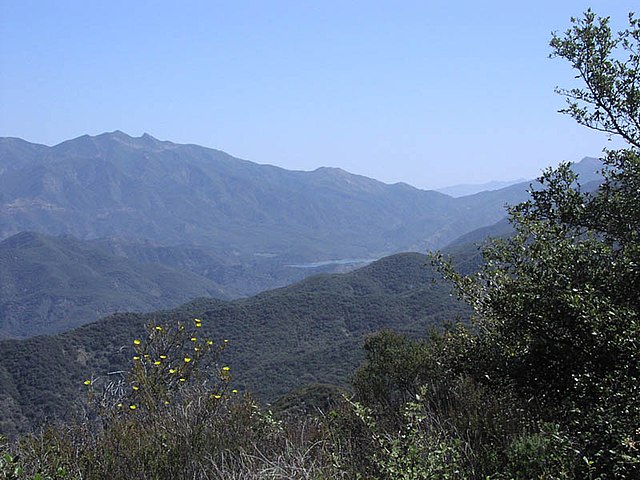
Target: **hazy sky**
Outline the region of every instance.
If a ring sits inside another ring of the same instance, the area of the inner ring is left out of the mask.
[[[146,132],[160,139],[218,148],[241,158],[303,171],[331,165],[391,183],[403,181],[421,188],[537,176],[542,167],[597,154],[608,144],[606,136],[577,126],[571,118],[556,113],[564,100],[553,92],[555,86],[574,86],[573,73],[564,60],[548,58],[551,32],[567,30],[570,16],[579,16],[589,5],[600,15],[610,15],[614,24],[624,28],[628,11],[637,7],[637,1],[426,1],[240,1],[0,0],[0,136],[14,136],[49,145],[88,133],[92,135],[118,129],[136,137]]]

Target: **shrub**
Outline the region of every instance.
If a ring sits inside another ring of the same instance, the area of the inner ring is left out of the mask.
[[[201,321],[195,319],[192,325],[149,325],[147,339],[134,339],[132,345],[132,367],[128,373],[85,380],[88,396],[83,417],[74,423],[49,427],[36,434],[24,437],[17,444],[0,446],[0,471],[10,479],[128,479],[309,478],[340,477],[336,472],[324,473],[333,468],[326,450],[325,431],[319,422],[312,419],[284,424],[263,411],[249,394],[242,395],[231,387],[231,368],[219,361],[228,342],[199,337]]]

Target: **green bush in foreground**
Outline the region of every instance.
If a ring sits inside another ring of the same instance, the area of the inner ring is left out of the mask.
[[[583,125],[624,138],[629,148],[606,153],[602,184],[592,192],[583,192],[568,164],[545,172],[531,192],[531,200],[508,209],[515,234],[509,238],[491,242],[484,250],[485,264],[476,275],[462,276],[436,255],[435,261],[475,311],[474,331],[452,331],[423,342],[409,342],[392,334],[379,335],[366,343],[367,360],[355,377],[356,394],[372,420],[364,423],[376,439],[378,430],[395,440],[388,444],[362,442],[362,467],[387,479],[409,471],[418,479],[458,474],[463,478],[525,479],[581,478],[640,478],[640,170],[640,21],[630,14],[628,29],[613,35],[607,18],[599,18],[589,10],[582,19],[572,19],[572,29],[552,40],[553,55],[570,61],[587,87],[559,91],[568,98],[567,112]],[[416,402],[424,418],[418,431],[402,411]],[[444,447],[449,453],[445,460],[431,455]],[[430,472],[440,462],[443,469]]]
[[[475,309],[478,338],[470,352],[470,364],[466,371],[488,386],[506,385],[520,401],[529,404],[527,417],[541,424],[557,424],[578,458],[576,478],[640,478],[640,227],[640,20],[629,14],[629,28],[614,35],[606,18],[600,18],[588,10],[582,19],[572,19],[572,27],[562,36],[554,35],[551,44],[554,56],[568,60],[587,87],[558,91],[567,97],[568,108],[563,111],[584,126],[618,136],[628,143],[626,149],[606,152],[602,184],[592,192],[584,192],[567,164],[544,173],[528,201],[508,209],[515,234],[510,238],[492,242],[484,251],[485,265],[477,275],[463,277],[444,264],[445,275],[455,283],[460,293]],[[513,451],[509,461],[519,463],[523,452],[545,451],[535,434]]]
[[[242,395],[229,387],[231,378],[230,367],[219,362],[227,341],[217,342],[198,336],[201,321],[196,319],[193,326],[150,325],[148,339],[133,339],[131,371],[119,380],[89,379],[85,381],[89,398],[85,417],[73,424],[50,427],[37,434],[23,438],[15,445],[2,447],[1,471],[7,478],[24,479],[40,478],[45,479],[165,479],[280,478],[339,478],[332,473],[325,473],[332,463],[320,461],[328,455],[321,425],[311,419],[286,425],[261,410],[249,395]]]
[[[450,478],[494,480],[528,478],[563,479],[575,478],[579,460],[571,440],[556,424],[542,422],[527,401],[523,401],[508,383],[487,379],[482,358],[488,355],[480,336],[460,325],[442,332],[434,332],[425,340],[410,340],[390,332],[383,332],[369,339],[365,345],[367,357],[354,376],[354,398],[358,401],[338,418],[338,428],[343,421],[342,436],[351,438],[350,462],[368,478],[390,479],[402,477],[399,472],[403,470],[410,479]]]

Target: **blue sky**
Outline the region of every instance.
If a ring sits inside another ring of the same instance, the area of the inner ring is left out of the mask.
[[[241,158],[303,171],[332,165],[390,183],[403,181],[421,188],[537,176],[543,167],[598,154],[610,144],[605,136],[576,125],[571,118],[556,113],[564,100],[553,92],[554,86],[574,86],[573,72],[562,59],[548,59],[551,32],[568,29],[570,19],[590,7],[622,28],[636,1],[399,1],[126,1],[0,0],[0,134],[51,145],[87,133],[92,135],[118,129],[136,137],[146,132],[160,139],[218,148]]]

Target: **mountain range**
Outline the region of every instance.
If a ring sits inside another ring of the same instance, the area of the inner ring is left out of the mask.
[[[420,212],[418,221],[443,223],[445,196],[434,192],[425,192],[400,184],[391,186],[337,169],[321,168],[312,172],[296,172],[240,160],[219,151],[192,145],[182,145],[159,141],[147,135],[134,139],[118,131],[93,137],[85,136],[50,147],[5,138],[0,141],[0,207],[3,219],[0,229],[0,239],[22,231],[31,230],[54,235],[69,234],[81,239],[115,236],[149,240],[165,245],[191,244],[215,247],[222,256],[263,254],[276,255],[287,253],[289,257],[328,259],[338,256],[366,256],[372,252],[383,253],[407,247],[407,220]]]
[[[234,367],[234,384],[269,402],[297,387],[317,382],[342,386],[361,357],[360,345],[366,335],[387,327],[412,335],[424,335],[428,328],[468,317],[469,310],[454,297],[422,254],[395,252],[446,247],[461,269],[471,272],[481,261],[475,246],[488,235],[503,236],[511,233],[504,206],[526,200],[529,181],[457,198],[400,184],[389,185],[335,168],[321,168],[311,172],[292,171],[237,159],[221,151],[158,140],[146,134],[136,139],[118,131],[92,137],[85,136],[50,147],[12,138],[0,138],[0,340],[0,410],[0,433],[12,434],[69,413],[86,377],[126,369],[131,358],[130,340],[142,335],[147,324],[202,318],[206,335],[232,339],[227,361]],[[599,160],[587,158],[574,166],[583,183],[598,182]]]
[[[340,258],[370,258],[400,251],[439,248],[466,232],[495,222],[504,216],[504,203],[519,201],[526,197],[525,184],[455,199],[437,192],[420,190],[401,183],[390,185],[336,168],[320,168],[311,172],[291,171],[238,159],[220,151],[194,145],[184,145],[158,140],[146,134],[136,139],[117,131],[92,137],[87,135],[50,147],[12,138],[0,138],[0,240],[25,230],[54,235],[68,234],[80,239],[118,237],[136,241],[150,241],[163,245],[197,245],[215,248],[220,256],[235,257],[258,255],[287,256],[287,262],[319,261]]]
[[[504,218],[504,206],[526,199],[529,182],[458,198],[401,184],[389,185],[335,168],[321,168],[311,172],[291,171],[238,159],[218,150],[157,140],[146,134],[136,139],[118,131],[95,136],[84,136],[50,147],[14,138],[0,138],[0,298],[0,338],[23,337],[66,330],[116,311],[144,311],[174,307],[195,297],[238,298],[293,283],[313,273],[346,271],[395,252],[439,248],[466,234]],[[598,160],[586,158],[575,166],[584,181],[597,180]]]

